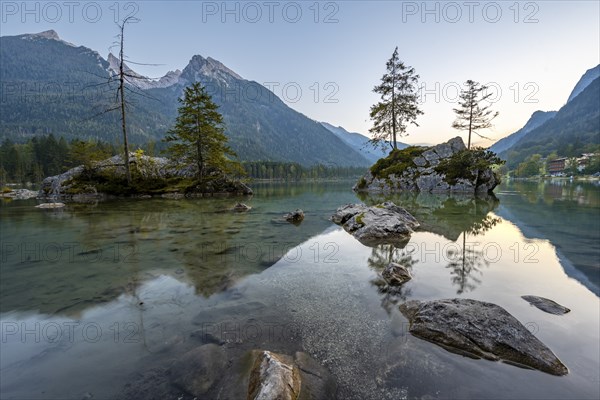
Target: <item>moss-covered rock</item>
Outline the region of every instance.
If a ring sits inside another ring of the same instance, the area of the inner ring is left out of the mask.
[[[385,193],[405,191],[437,192],[487,193],[492,191],[499,182],[499,178],[494,174],[491,167],[502,162],[494,153],[480,149],[467,150],[461,138],[457,137],[443,143],[429,148],[425,147],[412,146],[405,149],[392,151],[389,156],[378,160],[353,188],[356,192]]]
[[[414,159],[422,155],[422,153],[428,148],[417,146],[411,146],[404,149],[394,149],[387,157],[379,159],[370,169],[371,174],[375,177],[382,179],[387,178],[391,175],[401,176],[409,167],[416,167]]]
[[[242,182],[231,178],[215,170],[207,171],[202,180],[196,179],[194,167],[179,168],[167,158],[153,157],[130,153],[131,184],[127,183],[122,157],[118,155],[86,167],[80,166],[72,169],[62,174],[44,179],[40,192],[40,197],[73,199],[96,198],[110,196],[137,196],[170,195],[177,194],[190,197],[207,196],[215,194],[234,194],[245,195],[252,194],[252,190]]]

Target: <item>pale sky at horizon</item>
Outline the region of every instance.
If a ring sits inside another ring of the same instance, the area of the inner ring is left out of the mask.
[[[293,108],[313,119],[343,126],[346,130],[369,134],[369,107],[379,99],[371,90],[379,81],[394,47],[398,45],[401,60],[415,68],[426,91],[418,128],[411,127],[409,136],[400,140],[409,143],[436,143],[462,133],[451,128],[457,87],[468,79],[491,84],[502,91],[493,108],[500,112],[494,128],[482,133],[497,140],[519,129],[535,110],[558,110],[566,101],[574,86],[584,72],[600,63],[600,1],[513,1],[433,2],[391,1],[281,2],[277,1],[235,2],[168,2],[162,1],[116,2],[26,2],[27,13],[20,1],[2,1],[1,35],[15,35],[55,29],[63,40],[97,50],[105,59],[118,31],[114,21],[117,9],[121,18],[132,10],[141,22],[127,26],[125,51],[134,62],[162,64],[158,66],[129,66],[144,75],[160,77],[170,70],[183,69],[194,54],[217,59],[246,79],[263,83],[270,82],[274,92]],[[493,142],[481,141],[482,146]]]

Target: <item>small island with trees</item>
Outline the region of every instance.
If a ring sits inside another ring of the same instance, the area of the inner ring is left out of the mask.
[[[386,72],[381,79],[381,83],[372,90],[381,95],[381,100],[371,107],[371,118],[374,124],[370,131],[374,135],[370,142],[374,146],[391,146],[391,151],[388,156],[377,161],[358,182],[354,187],[354,191],[367,192],[381,192],[385,193],[401,191],[444,192],[455,192],[485,194],[490,193],[500,182],[500,176],[497,170],[504,162],[492,152],[479,147],[471,148],[471,134],[486,138],[477,131],[492,127],[491,121],[499,114],[489,109],[490,105],[483,104],[492,95],[486,92],[487,87],[469,79],[460,94],[459,108],[455,109],[456,119],[452,125],[455,129],[468,131],[468,142],[467,147],[459,136],[444,143],[429,147],[411,146],[400,150],[397,146],[397,137],[405,134],[409,125],[418,126],[415,119],[424,112],[419,109],[418,78],[414,68],[405,65],[399,58],[397,46],[386,64]]]
[[[62,174],[44,179],[42,186],[42,193],[49,198],[57,197],[77,199],[109,195],[118,196],[127,195],[149,197],[156,195],[175,198],[187,196],[196,197],[218,194],[228,194],[245,195],[252,194],[252,190],[240,180],[245,173],[241,165],[235,158],[235,154],[227,145],[227,138],[224,133],[224,123],[217,106],[200,83],[196,82],[185,88],[174,127],[170,131],[164,141],[170,144],[166,152],[172,157],[168,158],[146,156],[142,150],[126,153],[127,157],[117,155],[108,159],[95,161],[93,152],[82,164]]]

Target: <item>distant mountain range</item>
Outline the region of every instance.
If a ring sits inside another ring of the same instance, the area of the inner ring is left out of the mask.
[[[534,129],[540,126],[556,115],[557,111],[550,111],[546,112],[542,111],[535,111],[527,122],[524,127],[512,134],[500,140],[490,147],[491,150],[499,154],[509,149],[517,143],[523,137]]]
[[[212,95],[224,117],[231,146],[242,160],[255,161],[262,160],[296,162],[305,165],[367,166],[373,163],[375,153],[361,151],[357,146],[359,141],[368,139],[357,134],[340,135],[289,107],[272,92],[257,82],[246,80],[215,59],[195,55],[184,69],[170,72],[160,79],[151,79],[138,74],[127,66],[129,86],[128,97],[134,103],[129,112],[128,123],[130,141],[135,144],[162,139],[176,117],[179,98],[185,86],[199,80]],[[2,84],[2,101],[0,105],[0,139],[24,140],[35,135],[52,133],[58,136],[100,139],[111,142],[120,141],[119,114],[102,112],[114,105],[116,82],[108,82],[118,68],[118,59],[109,53],[107,61],[96,51],[61,40],[55,30],[42,33],[0,37],[0,80]]]
[[[513,168],[521,162],[528,156],[536,153],[546,156],[555,150],[560,156],[576,156],[583,152],[600,148],[600,64],[585,73],[577,83],[564,106],[558,111],[535,111],[523,128],[495,143],[490,149],[508,161],[509,168]]]
[[[336,127],[326,122],[321,122],[322,125],[355,150],[361,153],[364,157],[368,159],[370,163],[374,163],[381,158],[386,157],[392,148],[388,145],[383,148],[379,147],[375,148],[369,143],[369,138],[359,133],[353,132],[349,132],[340,126]],[[400,149],[404,149],[410,145],[398,141],[397,146]]]

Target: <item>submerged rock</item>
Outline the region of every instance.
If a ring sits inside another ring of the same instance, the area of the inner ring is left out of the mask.
[[[335,224],[342,225],[345,230],[350,233],[362,243],[368,245],[374,245],[388,243],[405,243],[410,237],[410,236],[419,225],[416,219],[407,211],[391,202],[386,202],[371,207],[361,204],[348,204],[337,209],[335,214],[330,218]]]
[[[329,400],[336,399],[337,388],[337,384],[334,378],[328,370],[307,354],[303,352],[296,352],[294,360],[300,371],[301,383],[300,400]]]
[[[568,371],[567,367],[555,356],[553,352],[540,341],[521,323],[503,308],[495,304],[468,299],[449,299],[445,300],[423,301],[412,300],[401,305],[400,310],[410,321],[410,334],[432,342],[452,352],[475,358],[483,358],[535,369],[554,375],[566,375]]]
[[[386,268],[382,271],[382,276],[388,285],[393,286],[399,286],[412,279],[411,275],[407,268],[400,264],[392,262],[393,263],[388,264]]]
[[[265,400],[269,399],[286,400],[294,400],[298,399],[300,393],[301,381],[299,369],[293,362],[290,357],[268,351],[262,351],[257,357],[255,361],[250,375],[247,400]]]
[[[567,313],[571,311],[570,309],[563,306],[557,303],[552,300],[542,297],[530,295],[525,295],[521,297],[532,305],[545,312],[556,315],[562,315]]]
[[[215,344],[207,344],[198,347],[186,353],[177,360],[172,366],[170,370],[171,380],[172,384],[195,396],[201,397],[209,391],[212,387],[216,385],[223,376],[227,363],[226,355],[222,347]]]
[[[304,214],[303,210],[299,209],[296,209],[295,211],[288,213],[283,216],[284,219],[289,222],[294,224],[298,224],[302,222],[304,218]]]

